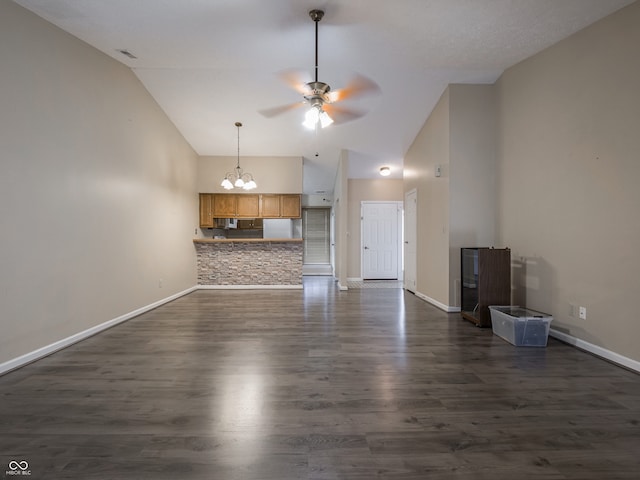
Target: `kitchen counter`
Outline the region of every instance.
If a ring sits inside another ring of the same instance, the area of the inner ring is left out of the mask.
[[[212,288],[302,288],[303,239],[299,238],[240,238],[228,239],[198,238],[193,240],[197,256],[197,266],[198,284]]]
[[[299,238],[227,238],[223,239],[205,238],[197,238],[192,240],[195,243],[302,243],[303,239]]]

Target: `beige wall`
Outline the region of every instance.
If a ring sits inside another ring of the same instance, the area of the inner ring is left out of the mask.
[[[345,290],[347,286],[348,250],[348,181],[347,177],[348,167],[348,151],[343,150],[341,151],[334,186],[334,199],[332,213],[335,228],[334,235],[335,246],[334,251],[334,274],[340,288]]]
[[[553,327],[578,338],[640,362],[640,324],[634,299],[640,291],[640,222],[639,218],[640,194],[640,65],[637,58],[640,41],[640,2],[624,9],[506,71],[498,83],[500,132],[499,139],[499,239],[513,248],[515,301],[554,315]],[[580,320],[571,314],[571,305],[587,307],[587,320]]]
[[[491,85],[451,85],[449,89],[450,123],[450,159],[448,172],[449,182],[449,292],[448,305],[460,307],[460,249],[468,246],[491,247],[505,247],[496,243],[496,210],[497,206],[496,181],[496,124],[495,87]]]
[[[449,89],[446,89],[436,106],[415,139],[404,159],[404,191],[417,190],[417,244],[416,293],[422,294],[444,305],[448,305],[449,293],[449,191],[450,126]],[[434,173],[437,164],[442,166],[442,177],[436,178]]]
[[[347,274],[348,278],[361,278],[361,201],[403,201],[403,183],[402,179],[380,179],[348,179],[348,219],[347,223],[348,231],[348,269]]]
[[[405,158],[404,191],[417,190],[417,278],[416,293],[429,299],[442,308],[453,311],[460,306],[460,248],[470,246],[494,246],[496,236],[496,137],[495,90],[492,85],[450,85],[445,91],[409,150]],[[438,165],[442,176],[435,176]]]
[[[445,92],[405,156],[404,191],[418,190],[418,225],[417,292],[442,305],[459,305],[459,248],[466,245],[492,245],[512,248],[513,302],[554,314],[554,329],[637,362],[640,358],[640,328],[631,299],[640,291],[640,261],[634,249],[640,242],[640,223],[637,212],[640,201],[639,127],[640,123],[640,64],[637,60],[637,47],[640,43],[640,2],[628,7],[506,71],[495,86],[451,85]],[[587,320],[577,319],[578,306],[587,306]],[[437,164],[442,165],[442,177],[436,178],[433,173]]]
[[[252,156],[246,157],[240,156],[240,166],[246,172],[252,174],[258,186],[249,193],[285,193],[298,194],[302,193],[303,181],[303,157],[294,157]],[[203,156],[198,159],[198,192],[205,193],[244,192],[237,189],[229,191],[220,186],[226,172],[232,172],[237,163],[237,157],[221,156]]]
[[[192,240],[197,223],[196,155],[129,69],[11,2],[0,1],[0,224],[3,245],[0,251],[0,364],[192,287],[196,283],[195,252]]]

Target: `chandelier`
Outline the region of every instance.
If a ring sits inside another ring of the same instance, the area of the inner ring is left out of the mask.
[[[237,164],[234,171],[226,173],[221,185],[224,189],[229,190],[236,188],[241,188],[245,190],[251,190],[257,187],[257,185],[250,173],[245,173],[240,166],[240,144],[239,133],[242,123],[236,121],[238,143],[237,154]]]

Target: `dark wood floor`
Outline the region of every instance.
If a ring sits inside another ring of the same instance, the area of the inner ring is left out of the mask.
[[[400,289],[365,289],[340,292],[324,278],[306,279],[304,291],[198,291],[0,378],[0,476],[12,461],[28,461],[32,479],[236,479],[241,480],[334,479],[460,479],[468,480],[561,479],[640,479],[640,377],[550,338],[548,348],[516,348],[453,314],[448,315]]]

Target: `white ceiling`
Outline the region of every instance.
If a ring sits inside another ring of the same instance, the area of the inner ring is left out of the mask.
[[[401,178],[402,158],[445,88],[449,83],[492,83],[507,68],[626,5],[632,0],[163,0],[13,0],[131,68],[199,155],[237,155],[236,121],[242,121],[240,145],[241,155],[288,155],[304,157],[304,194],[332,191],[340,149],[350,151],[349,178],[372,178],[383,164],[392,166],[393,177]],[[341,88],[357,73],[365,76],[379,84],[380,94],[343,102],[341,106],[368,111],[364,117],[314,133],[301,126],[305,109],[297,109],[274,118],[264,118],[258,110],[299,101],[302,97],[279,80],[278,73],[293,69],[313,73],[315,28],[307,12],[316,7],[326,11],[319,25],[319,80],[330,84],[333,90]],[[124,48],[138,58],[133,60],[119,53]]]

